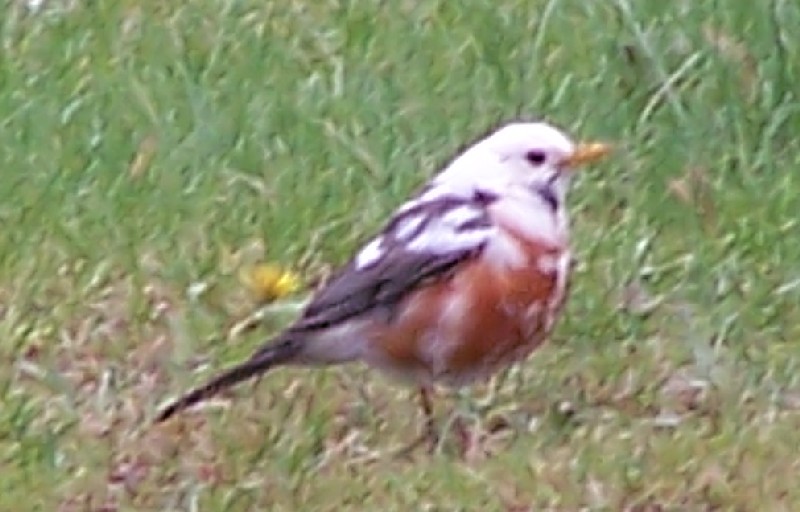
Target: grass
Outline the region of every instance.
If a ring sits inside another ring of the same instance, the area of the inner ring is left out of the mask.
[[[800,8],[793,2],[577,0],[426,2],[198,0],[189,4],[139,1],[47,2],[36,13],[10,0],[0,20],[0,441],[0,510],[507,510],[798,510],[800,407],[800,173]],[[235,403],[221,400],[157,429],[147,423],[160,403],[246,353],[292,316],[270,316],[256,332],[234,329],[256,309],[236,277],[240,264],[270,260],[299,270],[310,283],[346,257],[463,142],[516,115],[541,115],[581,137],[614,140],[621,146],[613,160],[580,176],[571,198],[578,264],[567,312],[550,344],[491,388],[475,387],[487,410],[472,415],[452,397],[437,400],[441,424],[462,413],[483,438],[462,458],[447,439],[440,453],[397,460],[390,452],[414,437],[421,423],[409,391],[357,366],[320,371],[284,370],[236,391]]]

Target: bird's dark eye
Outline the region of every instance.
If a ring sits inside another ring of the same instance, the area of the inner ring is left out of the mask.
[[[538,150],[533,150],[526,153],[526,160],[531,164],[537,166],[543,164],[546,160],[547,156],[545,152]]]

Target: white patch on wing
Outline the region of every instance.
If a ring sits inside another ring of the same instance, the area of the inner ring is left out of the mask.
[[[384,255],[384,251],[382,247],[383,237],[379,236],[371,241],[358,252],[355,262],[356,264],[356,269],[359,270],[377,263]]]
[[[425,252],[435,254],[441,254],[475,248],[486,242],[495,231],[494,227],[484,227],[458,232],[454,226],[443,223],[440,219],[428,224],[424,230],[408,243],[407,249],[414,252]]]
[[[467,204],[449,210],[442,216],[441,223],[447,225],[457,228],[467,223],[478,219],[482,216],[483,212],[475,207]]]
[[[487,241],[495,231],[493,227],[489,226],[466,229],[461,228],[464,224],[478,219],[484,214],[481,210],[473,206],[467,205],[461,205],[445,212],[439,217],[431,219],[424,229],[408,242],[407,249],[416,252],[427,252],[435,254],[440,254],[473,248]]]
[[[413,199],[409,200],[402,204],[397,210],[396,214],[402,214],[416,207],[423,202],[422,197],[418,197]]]
[[[395,235],[396,238],[401,241],[407,241],[417,230],[426,218],[421,214],[408,217],[401,220],[396,228]]]
[[[442,174],[438,179],[434,180],[431,187],[429,188],[416,198],[406,202],[398,209],[398,213],[402,213],[414,208],[422,204],[435,202],[444,198],[455,198],[468,199],[474,196],[477,189],[473,183],[462,183],[445,180],[441,180]]]

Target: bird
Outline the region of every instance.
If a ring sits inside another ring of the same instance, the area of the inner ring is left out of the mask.
[[[314,293],[295,321],[244,360],[162,407],[154,419],[157,424],[229,387],[281,366],[321,367],[358,361],[418,388],[426,433],[435,438],[432,393],[437,386],[461,388],[524,360],[548,338],[565,303],[570,281],[571,256],[566,198],[575,169],[606,157],[612,145],[601,142],[577,143],[557,127],[545,121],[508,121],[461,149],[415,196],[399,206],[377,234]]]

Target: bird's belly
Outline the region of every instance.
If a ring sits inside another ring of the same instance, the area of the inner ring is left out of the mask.
[[[429,285],[406,298],[393,319],[370,334],[372,348],[366,358],[368,363],[415,382],[426,384],[437,382],[449,385],[461,385],[483,378],[527,356],[544,341],[561,306],[562,284],[566,276],[559,275],[560,268],[540,266],[537,262],[516,268],[494,266],[481,259],[468,263],[449,279]]]

